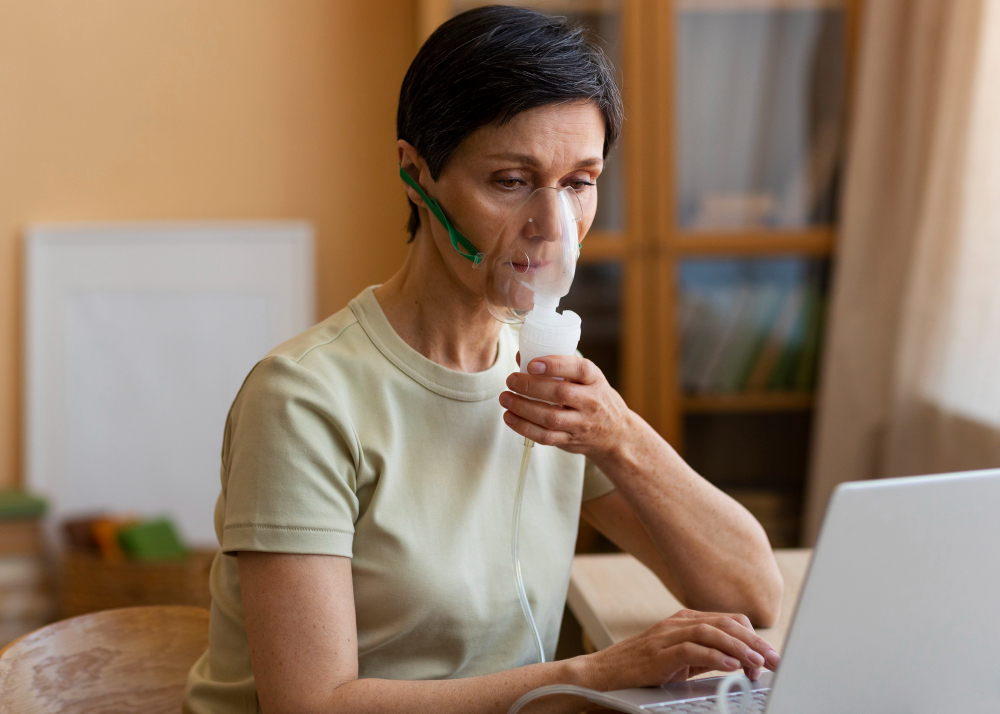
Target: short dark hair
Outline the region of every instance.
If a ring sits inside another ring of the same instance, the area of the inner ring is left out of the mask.
[[[595,102],[605,121],[604,158],[619,138],[624,115],[622,101],[612,65],[601,48],[588,39],[585,30],[528,8],[495,5],[471,9],[452,18],[436,29],[418,51],[403,80],[397,112],[397,138],[412,144],[427,163],[432,176],[436,179],[461,143],[480,127],[502,125],[521,112],[550,104],[585,99]],[[412,242],[420,222],[416,205],[409,201],[411,210],[408,227]]]

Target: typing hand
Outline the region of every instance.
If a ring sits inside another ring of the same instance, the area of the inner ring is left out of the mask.
[[[744,615],[700,612],[684,610],[637,635],[586,657],[588,686],[605,691],[640,686],[658,686],[668,682],[679,681],[715,670],[730,672],[742,668],[750,679],[758,679],[764,667],[775,670],[780,662],[780,656],[766,641],[755,633],[748,619]]]

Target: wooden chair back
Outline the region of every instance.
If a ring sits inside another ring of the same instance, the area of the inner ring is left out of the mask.
[[[180,710],[188,670],[207,647],[209,612],[202,608],[178,606],[151,606],[107,610],[74,617],[51,624],[21,638],[0,651],[0,714],[49,714],[62,713],[85,714],[139,712],[146,714],[177,714]]]

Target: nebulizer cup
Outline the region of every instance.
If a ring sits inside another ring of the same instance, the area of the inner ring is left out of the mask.
[[[489,310],[498,320],[508,323],[522,323],[519,336],[520,368],[524,374],[530,361],[541,356],[574,354],[580,337],[581,319],[573,311],[556,312],[558,302],[570,291],[583,237],[586,229],[582,207],[574,189],[538,188],[523,202],[515,208],[505,222],[488,253],[475,262],[484,269],[483,294]],[[546,662],[543,644],[525,592],[519,557],[519,522],[527,471],[534,442],[526,437],[519,471],[512,526],[512,558],[517,594],[526,620],[533,636],[539,662]]]

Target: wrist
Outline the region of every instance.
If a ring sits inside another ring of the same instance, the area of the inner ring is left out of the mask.
[[[607,474],[614,472],[632,473],[642,460],[640,453],[644,448],[648,449],[650,438],[657,436],[650,426],[634,412],[629,410],[622,421],[618,440],[603,454],[597,458],[591,459]]]
[[[599,691],[606,691],[606,684],[599,652],[581,655],[563,661],[567,667],[564,673],[566,683]]]
[[[557,663],[562,667],[558,674],[558,683],[563,683],[582,687],[595,688],[590,673],[591,668],[588,661],[591,655],[580,655],[565,660],[561,660]]]

